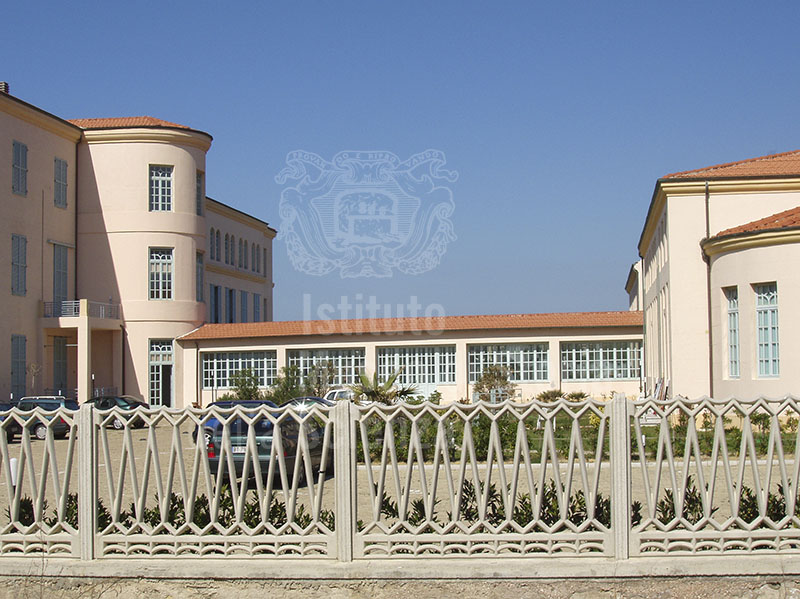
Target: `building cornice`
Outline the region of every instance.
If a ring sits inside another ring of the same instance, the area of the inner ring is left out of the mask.
[[[266,222],[229,206],[207,196],[205,206],[207,210],[215,213],[250,227],[254,227],[262,231],[266,237],[272,239],[276,236],[277,231],[271,227]]]
[[[267,281],[265,277],[261,275],[256,275],[227,267],[219,266],[214,264],[206,263],[206,271],[226,276],[234,277],[239,279],[246,280],[262,284],[266,284]]]
[[[111,143],[147,142],[166,143],[198,148],[206,152],[211,146],[211,137],[204,133],[185,129],[171,129],[162,127],[144,128],[128,128],[90,129],[83,131],[85,141],[90,144]]]
[[[667,196],[677,196],[700,195],[705,194],[707,183],[709,193],[719,194],[800,191],[800,177],[793,176],[789,177],[764,177],[717,179],[674,179],[670,180],[658,179],[638,245],[639,255],[643,257],[655,231],[659,219],[653,217],[661,215],[666,202]]]
[[[712,257],[718,255],[731,252],[759,247],[765,247],[784,244],[800,243],[800,228],[794,228],[753,233],[741,233],[728,236],[711,238],[702,241],[701,246],[706,256]]]
[[[66,139],[74,143],[79,141],[82,133],[81,129],[64,120],[25,102],[7,94],[0,93],[0,110],[11,116]]]

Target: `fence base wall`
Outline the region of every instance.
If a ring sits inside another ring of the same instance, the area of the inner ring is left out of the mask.
[[[748,555],[719,558],[696,556],[616,561],[602,558],[486,560],[482,559],[406,560],[374,560],[345,563],[311,560],[168,559],[79,561],[64,559],[3,558],[0,570],[0,599],[34,597],[137,597],[223,597],[235,592],[240,599],[272,592],[281,597],[336,597],[421,598],[463,595],[504,598],[535,597],[566,599],[659,598],[667,597],[728,599],[741,597],[764,598],[800,598],[800,560],[791,556]]]

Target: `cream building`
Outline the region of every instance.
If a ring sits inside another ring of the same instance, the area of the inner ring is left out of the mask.
[[[70,395],[76,390],[80,401],[100,391],[133,394],[159,406],[181,404],[180,354],[174,350],[174,338],[216,318],[225,323],[272,318],[272,241],[276,232],[265,222],[205,196],[206,154],[213,140],[209,134],[151,117],[63,120],[9,95],[6,87],[0,89],[0,142],[9,152],[0,172],[4,185],[2,231],[11,244],[11,257],[2,267],[12,286],[2,327],[10,344],[0,343],[0,360],[11,366],[9,374],[0,378],[0,397],[49,392]],[[228,239],[223,258],[216,238]]]
[[[336,385],[355,384],[359,372],[375,373],[383,380],[402,367],[398,383],[414,385],[425,398],[438,390],[444,403],[473,398],[473,387],[488,364],[507,366],[517,387],[517,399],[528,400],[545,390],[560,389],[565,393],[581,391],[598,398],[618,392],[637,397],[641,387],[641,311],[617,312],[540,314],[279,322],[236,324],[208,324],[176,340],[182,351],[185,401],[196,397],[203,406],[231,389],[231,376],[241,369],[250,368],[259,378],[262,387],[270,386],[284,366],[296,366],[304,377],[313,365],[335,364],[337,375]]]
[[[639,242],[644,316],[645,388],[651,392],[658,380],[668,381],[671,393],[692,397],[704,396],[746,398],[763,395],[773,397],[797,392],[800,375],[790,366],[800,360],[800,324],[794,307],[800,299],[800,281],[795,266],[798,255],[797,209],[800,205],[800,152],[790,152],[668,175],[658,180]],[[637,300],[631,275],[627,283],[632,303]]]

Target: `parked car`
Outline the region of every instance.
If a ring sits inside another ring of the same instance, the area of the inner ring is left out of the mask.
[[[352,400],[354,397],[354,393],[351,389],[344,387],[337,387],[331,389],[327,391],[323,399],[334,402],[340,400]]]
[[[320,397],[308,396],[306,397],[299,397],[291,400],[285,404],[293,407],[299,411],[307,411],[315,406],[328,407],[332,407],[336,405],[336,402],[330,399],[322,398]]]
[[[97,409],[104,410],[108,410],[114,408],[118,408],[123,412],[110,423],[114,429],[120,430],[124,427],[126,419],[135,428],[141,428],[145,426],[145,421],[138,415],[134,412],[138,408],[149,408],[149,405],[140,399],[129,395],[112,395],[93,398],[86,402],[93,404]]]
[[[235,401],[215,401],[210,407],[225,409],[241,407],[247,418],[254,418],[252,425],[255,429],[255,437],[257,453],[262,476],[266,476],[269,470],[275,426],[267,415],[279,416],[282,410],[273,402],[268,400],[248,401]],[[218,417],[212,417],[192,432],[193,439],[198,443],[198,435],[202,434],[208,458],[211,473],[216,475],[220,469],[220,457],[225,426]],[[236,477],[242,476],[244,468],[248,434],[251,426],[242,418],[233,418],[228,424],[233,462]],[[300,425],[296,418],[288,417],[282,420],[280,425],[281,437],[287,470],[292,475],[299,441]],[[323,425],[314,418],[308,418],[305,426],[309,447],[312,466],[315,470],[320,466],[322,458],[324,431]],[[250,476],[254,475],[252,461],[250,467]],[[231,475],[228,471],[226,462],[226,477]],[[332,455],[327,462],[332,465]],[[311,398],[297,398],[305,401]],[[301,403],[292,403],[296,407]]]
[[[53,412],[61,408],[78,412],[79,408],[77,401],[60,396],[27,396],[20,399],[16,407],[22,412],[32,412],[37,408],[49,412]],[[30,425],[36,438],[42,440],[46,438],[48,423],[42,420],[53,421],[51,427],[55,438],[65,438],[71,426],[62,418],[54,414],[49,414],[42,416],[36,416],[32,414],[21,414],[26,421],[32,417],[37,418],[37,424]]]
[[[21,434],[21,425],[15,420],[10,418],[11,422],[4,427],[7,441],[9,443],[13,442],[16,435]],[[3,423],[9,416],[8,412],[15,407],[17,402],[13,404],[9,403],[4,404],[0,404],[0,423]]]

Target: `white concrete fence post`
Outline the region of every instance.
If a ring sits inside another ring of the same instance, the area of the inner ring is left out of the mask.
[[[77,415],[78,461],[78,531],[80,542],[80,558],[87,561],[95,559],[95,547],[97,531],[97,455],[95,443],[94,416],[93,405],[89,403],[83,403]]]
[[[355,534],[356,510],[355,476],[356,472],[356,463],[353,416],[357,412],[351,401],[345,400],[339,400],[333,410],[334,432],[334,455],[335,507],[335,529],[338,561],[350,563],[353,559],[353,549]]]
[[[611,404],[611,434],[610,443],[611,481],[611,526],[614,544],[614,557],[618,560],[629,559],[630,549],[631,511],[631,472],[630,417],[632,413],[631,404],[624,394],[615,393]]]

